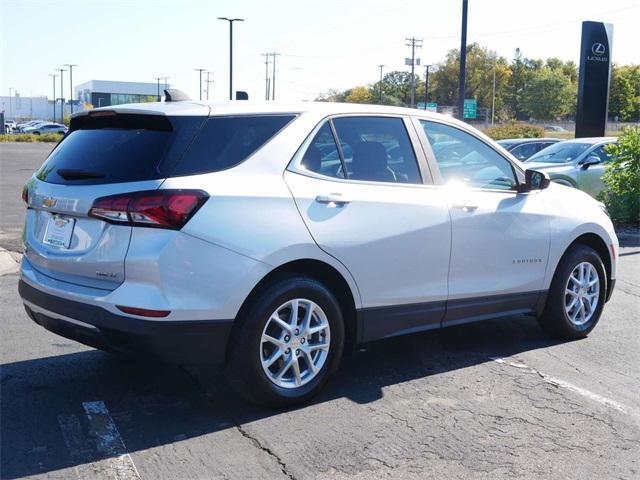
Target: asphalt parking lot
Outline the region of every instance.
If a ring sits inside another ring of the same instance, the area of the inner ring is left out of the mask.
[[[0,276],[0,453],[2,478],[234,479],[507,478],[640,478],[640,246],[632,241],[621,248],[617,288],[596,330],[584,341],[560,343],[545,337],[532,317],[519,317],[470,325],[378,342],[346,359],[325,392],[311,404],[291,411],[260,410],[244,403],[229,391],[217,368],[173,367],[137,359],[114,357],[49,333],[27,318],[17,293],[17,273]],[[23,206],[20,199],[21,186],[53,147],[45,144],[0,144],[0,247],[19,253]]]

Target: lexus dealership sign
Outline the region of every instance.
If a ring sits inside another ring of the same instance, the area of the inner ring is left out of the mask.
[[[585,21],[582,25],[582,40],[581,45],[576,125],[575,138],[585,137],[604,136],[605,132],[608,106],[611,66],[611,53],[613,25],[599,22]]]

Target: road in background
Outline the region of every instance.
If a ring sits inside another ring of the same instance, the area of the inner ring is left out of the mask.
[[[586,340],[562,343],[547,338],[530,317],[485,322],[377,342],[347,359],[319,398],[309,405],[290,411],[264,410],[247,405],[230,392],[219,368],[172,367],[136,358],[111,356],[49,333],[27,318],[17,293],[17,274],[0,276],[0,453],[2,478],[59,478],[228,479],[509,478],[638,478],[640,467],[640,250],[636,245],[621,248],[617,288],[598,326]],[[2,213],[0,246],[11,249],[18,245],[24,208],[20,200],[20,187],[52,146],[38,145],[0,145]]]

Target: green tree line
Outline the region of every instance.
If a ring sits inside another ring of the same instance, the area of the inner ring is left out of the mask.
[[[467,48],[467,61],[466,97],[476,99],[480,108],[492,109],[494,74],[496,91],[495,104],[495,119],[500,120],[526,120],[532,118],[538,120],[569,119],[574,118],[577,100],[578,66],[573,62],[553,57],[545,60],[526,58],[518,48],[510,60],[473,42]],[[364,103],[406,106],[410,104],[411,88],[411,73],[403,71],[393,71],[387,73],[382,80],[366,86],[356,86],[345,91],[331,90],[321,95],[317,100],[356,103]],[[612,69],[609,110],[610,120],[640,122],[640,65],[614,65]],[[415,75],[416,91],[416,101],[426,101],[449,106],[458,104],[459,49],[451,49],[444,60],[432,68],[429,77],[429,88],[425,96],[425,77]]]

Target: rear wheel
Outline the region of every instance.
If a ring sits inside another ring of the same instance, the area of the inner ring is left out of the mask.
[[[342,354],[344,339],[344,328],[341,310],[335,297],[324,285],[313,279],[302,277],[291,277],[279,281],[264,291],[245,308],[234,329],[229,344],[226,365],[227,376],[233,389],[252,402],[263,406],[284,407],[306,401],[319,392],[337,366]]]
[[[596,251],[586,245],[577,245],[565,255],[558,266],[554,276],[544,312],[539,320],[540,324],[545,331],[557,337],[564,339],[576,339],[586,337],[599,321],[606,297],[607,283],[606,275],[602,260]]]

